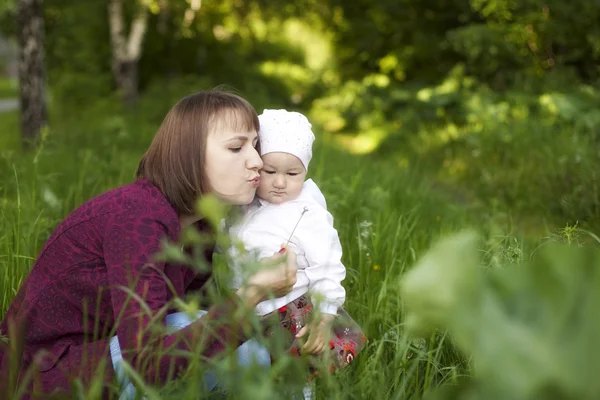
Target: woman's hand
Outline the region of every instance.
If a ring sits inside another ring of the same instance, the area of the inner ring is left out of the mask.
[[[258,303],[266,298],[271,294],[277,297],[283,296],[291,291],[297,279],[296,275],[297,269],[296,255],[294,251],[286,248],[285,254],[276,253],[272,256],[261,260],[265,267],[250,277],[246,285],[239,289],[237,293],[247,306],[251,307],[255,307]]]

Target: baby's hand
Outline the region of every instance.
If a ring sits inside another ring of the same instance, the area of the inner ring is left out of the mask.
[[[306,325],[297,333],[296,338],[300,338],[304,336],[309,332],[309,336],[307,342],[302,346],[301,350],[315,355],[322,353],[325,349],[327,343],[331,332],[331,322],[335,319],[335,315],[327,314],[322,314],[321,319],[315,323],[313,323]]]

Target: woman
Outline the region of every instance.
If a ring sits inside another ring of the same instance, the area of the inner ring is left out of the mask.
[[[26,371],[32,370],[35,378],[27,383],[28,392],[48,394],[54,391],[68,395],[71,389],[70,378],[80,378],[87,385],[104,367],[104,382],[109,383],[115,376],[109,353],[109,338],[116,333],[123,358],[150,383],[163,383],[187,367],[189,360],[165,349],[195,351],[197,343],[202,341],[201,355],[210,358],[220,355],[228,345],[235,348],[247,340],[246,313],[237,313],[239,307],[252,309],[270,293],[279,296],[289,292],[295,283],[296,269],[295,254],[290,251],[286,259],[274,258],[279,267],[258,272],[233,298],[227,298],[208,309],[206,315],[178,331],[158,338],[148,328],[161,318],[153,319],[173,299],[203,288],[212,272],[200,273],[185,266],[155,261],[153,257],[160,249],[162,240],[178,241],[183,226],[192,224],[205,233],[210,229],[194,212],[195,200],[204,194],[212,193],[233,205],[246,205],[254,198],[262,162],[256,149],[259,124],[255,110],[247,101],[233,94],[217,91],[195,93],[180,100],[168,113],[139,165],[135,182],[105,193],[87,202],[71,213],[56,229],[46,243],[0,325],[0,334],[11,338],[11,347],[22,350],[22,357],[10,357],[7,348],[0,355],[0,381],[12,395],[16,383],[26,381]],[[212,252],[210,248],[206,253],[208,263]]]

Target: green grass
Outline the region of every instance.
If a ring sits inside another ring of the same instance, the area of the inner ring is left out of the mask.
[[[511,223],[491,210],[485,210],[457,201],[445,191],[438,189],[428,177],[415,169],[401,168],[393,157],[350,155],[333,146],[329,137],[319,135],[309,176],[314,178],[325,194],[344,248],[343,261],[348,271],[344,285],[347,291],[346,309],[363,328],[369,340],[368,346],[349,368],[332,377],[324,376],[318,380],[319,392],[334,399],[407,399],[421,396],[445,383],[459,386],[471,373],[469,348],[457,346],[447,331],[453,325],[445,324],[416,341],[406,333],[405,312],[400,282],[405,273],[416,265],[437,238],[470,227],[477,227],[486,240],[480,247],[484,267],[518,263],[526,259],[542,238],[526,240],[513,231]],[[121,112],[110,102],[100,102],[94,107],[78,112],[76,116],[55,115],[55,123],[41,147],[31,154],[23,154],[8,141],[1,154],[0,179],[0,317],[4,313],[41,247],[55,226],[75,207],[94,196],[114,187],[131,181],[139,158],[152,137],[163,110],[158,106],[155,114],[128,114]],[[286,385],[274,382],[269,374],[257,375],[251,370],[245,378],[236,381],[237,388],[251,398],[274,398]],[[166,389],[162,398],[192,399],[199,396],[194,386],[187,386],[187,392],[174,394]],[[285,358],[275,368],[295,370]],[[10,114],[0,117],[14,122]]]
[[[18,83],[14,80],[0,77],[0,99],[7,98],[18,98]]]
[[[19,133],[19,114],[15,111],[8,112],[0,112],[0,127],[2,127],[0,131],[0,152],[4,153],[17,151],[20,147]]]

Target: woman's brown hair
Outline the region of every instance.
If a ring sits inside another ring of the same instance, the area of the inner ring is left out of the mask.
[[[136,174],[137,178],[145,178],[158,187],[180,215],[190,215],[194,214],[196,200],[203,194],[211,191],[205,171],[206,143],[209,134],[229,129],[236,132],[259,131],[259,122],[256,111],[248,101],[235,94],[221,90],[212,90],[199,92],[185,97],[172,107],[164,119],[152,142],[140,161]]]

